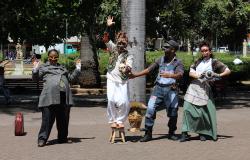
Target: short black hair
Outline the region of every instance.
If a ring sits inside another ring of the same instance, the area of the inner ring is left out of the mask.
[[[48,56],[49,56],[51,52],[56,52],[59,57],[59,53],[58,50],[54,49],[52,49],[48,51]]]
[[[199,46],[200,50],[203,46],[207,46],[211,52],[212,49],[209,42],[207,41],[203,41],[201,42],[200,42]]]

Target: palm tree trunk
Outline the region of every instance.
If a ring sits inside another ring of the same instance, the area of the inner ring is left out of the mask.
[[[128,33],[129,43],[128,49],[129,53],[133,54],[134,58],[133,69],[133,71],[140,71],[144,69],[145,49],[145,0],[122,0],[122,30]],[[136,101],[145,103],[146,95],[145,97],[145,92],[146,82],[145,77],[141,77],[139,78],[133,79],[129,81],[130,101]]]
[[[80,58],[81,60],[81,74],[79,78],[79,83],[82,89],[83,87],[87,88],[100,87],[101,82],[100,75],[98,68],[98,65],[99,67],[96,51],[96,49],[93,44],[92,46],[93,39],[92,41],[91,36],[85,33],[85,34],[82,35],[81,40]]]

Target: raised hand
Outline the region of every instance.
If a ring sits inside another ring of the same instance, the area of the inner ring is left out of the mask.
[[[108,16],[107,21],[107,26],[109,27],[113,25],[114,24],[116,23],[114,22],[113,21],[113,17],[112,16]]]
[[[35,60],[33,63],[33,68],[36,69],[39,67],[40,63],[39,61]]]
[[[76,69],[81,70],[81,61],[82,60],[78,59],[76,61]]]

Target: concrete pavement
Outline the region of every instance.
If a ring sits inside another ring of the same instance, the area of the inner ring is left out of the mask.
[[[140,137],[143,133],[131,133],[126,130],[126,136],[127,142],[124,144],[120,143],[114,144],[110,144],[108,140],[110,132],[110,128],[107,124],[106,113],[106,98],[102,95],[96,96],[74,95],[76,105],[72,107],[69,131],[69,137],[73,143],[63,144],[56,144],[56,132],[55,124],[53,129],[47,146],[40,148],[37,147],[37,135],[41,121],[41,113],[36,110],[37,96],[25,95],[14,95],[14,101],[10,106],[0,105],[0,160],[48,160],[46,159],[61,160],[117,160],[115,159],[124,160],[130,159],[143,160],[161,160],[165,159],[172,160],[199,160],[203,159],[208,160],[250,160],[250,155],[249,151],[250,143],[250,101],[249,97],[250,93],[250,89],[238,89],[232,88],[227,93],[223,101],[218,99],[217,104],[218,132],[219,138],[217,142],[212,141],[200,142],[194,133],[191,141],[183,143],[171,141],[166,138],[166,134],[168,130],[166,123],[166,115],[165,110],[161,110],[157,113],[157,117],[153,133],[153,140],[146,143],[137,142]],[[25,120],[25,128],[26,136],[14,137],[14,116],[17,111],[23,111]],[[178,124],[178,128],[177,133],[180,134],[180,130],[182,118],[182,106],[179,111]],[[0,103],[3,103],[3,97],[0,97]],[[128,121],[125,126],[129,128]]]

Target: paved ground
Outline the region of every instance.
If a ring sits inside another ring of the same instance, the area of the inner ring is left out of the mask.
[[[134,159],[143,160],[156,160],[171,159],[179,160],[183,159],[188,160],[250,160],[250,155],[249,151],[250,143],[250,100],[249,98],[250,92],[249,88],[244,87],[237,90],[230,88],[223,100],[219,99],[217,103],[218,130],[219,138],[217,142],[211,141],[202,142],[198,140],[195,134],[192,134],[193,137],[192,141],[183,143],[170,141],[166,138],[167,129],[165,121],[166,119],[166,114],[164,110],[158,112],[153,136],[155,140],[145,143],[136,142],[143,133],[139,133],[135,134],[126,132],[127,143],[123,144],[119,143],[115,144],[109,144],[108,139],[110,132],[109,128],[106,122],[106,101],[105,96],[75,96],[76,106],[72,108],[69,132],[69,136],[73,143],[66,144],[56,144],[56,129],[54,125],[49,141],[49,145],[42,148],[38,148],[36,143],[37,135],[40,126],[41,118],[41,113],[36,110],[37,96],[26,95],[14,95],[12,105],[8,106],[0,105],[0,160],[44,160],[48,159],[59,160],[86,160],[113,160],[117,159],[122,160]],[[14,137],[14,116],[17,111],[23,111],[25,119],[25,128],[26,136]],[[182,107],[179,111],[178,128],[177,133],[180,133],[180,129],[182,118]],[[3,97],[0,97],[0,104],[3,104]]]

